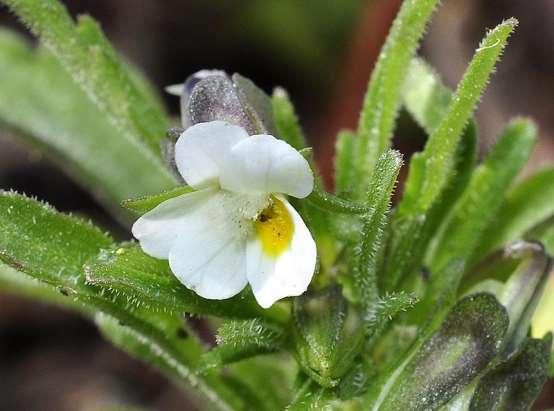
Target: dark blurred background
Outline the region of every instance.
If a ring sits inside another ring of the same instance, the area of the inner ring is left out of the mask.
[[[65,0],[72,14],[88,13],[100,21],[107,35],[121,53],[142,69],[158,88],[181,81],[189,74],[201,68],[217,68],[239,72],[251,78],[267,91],[278,85],[284,86],[291,94],[323,170],[330,172],[334,135],[339,128],[355,128],[362,98],[373,63],[399,5],[400,0],[213,0],[209,2],[197,0]],[[77,316],[58,309],[0,294],[0,410],[99,410],[122,405],[159,410],[195,409],[180,392],[154,370],[126,356],[102,341],[94,327]],[[526,171],[542,167],[554,159],[554,2],[550,0],[519,1],[515,0],[446,0],[434,18],[420,52],[438,69],[446,84],[455,87],[486,28],[492,28],[506,17],[517,16],[520,24],[477,111],[482,152],[492,143],[510,117],[520,114],[530,116],[539,124],[540,140]],[[124,238],[127,232],[110,218],[89,195],[36,150],[20,144],[16,137],[0,130],[0,188],[12,188],[50,202],[59,209],[88,215]],[[423,142],[422,134],[404,115],[394,142],[407,155],[419,149]],[[6,9],[0,8],[0,24],[26,32]],[[551,405],[552,385],[548,385],[536,407],[543,408]],[[164,95],[170,113],[177,114],[177,99]]]

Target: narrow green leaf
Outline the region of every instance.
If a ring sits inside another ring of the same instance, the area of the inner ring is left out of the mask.
[[[162,260],[151,257],[142,252],[139,246],[134,244],[129,244],[115,247],[102,253],[98,259],[90,261],[85,267],[87,284],[97,287],[107,292],[119,294],[138,305],[144,305],[154,310],[166,310],[179,313],[183,312],[215,315],[225,317],[247,318],[263,315],[271,317],[272,310],[261,310],[254,300],[251,294],[244,292],[231,299],[225,300],[209,300],[202,298],[181,284],[172,273],[166,260]]]
[[[203,372],[214,368],[218,368],[233,362],[239,361],[253,356],[275,352],[281,348],[284,342],[284,338],[285,333],[283,328],[257,318],[251,320],[227,321],[218,329],[216,337],[217,341],[217,346],[204,355],[200,362],[200,371]]]
[[[476,262],[480,259],[501,246],[524,236],[525,232],[529,230],[547,218],[554,216],[554,168],[550,167],[540,171],[515,186],[506,194],[503,204],[495,215],[493,220],[488,226],[472,257],[472,262]]]
[[[68,287],[67,292],[80,288],[82,268],[87,260],[94,257],[101,249],[111,247],[113,243],[109,237],[90,223],[67,215],[57,213],[54,209],[47,205],[28,199],[21,195],[11,192],[0,191],[0,259],[18,270],[23,271],[47,283],[55,285],[62,284]]]
[[[369,309],[378,299],[377,273],[379,269],[384,246],[383,237],[386,224],[388,220],[388,216],[392,194],[402,162],[401,154],[393,150],[387,150],[380,158],[375,168],[367,195],[367,205],[370,211],[364,218],[364,227],[362,233],[362,240],[358,268],[354,271],[359,300],[365,309]]]
[[[43,49],[33,52],[23,40],[11,32],[0,30],[0,89],[3,97],[0,101],[0,123],[53,156],[62,167],[77,177],[80,182],[85,185],[105,204],[115,210],[120,210],[119,203],[124,199],[171,188],[176,184],[176,180],[157,164],[151,162],[145,151],[130,144],[102,113],[71,80],[57,61]]]
[[[73,79],[85,92],[88,97],[117,129],[130,145],[143,152],[152,164],[158,167],[160,173],[167,172],[160,160],[159,141],[163,136],[169,124],[163,113],[159,112],[156,107],[150,104],[138,90],[100,30],[90,18],[83,18],[78,27],[72,20],[65,7],[56,0],[2,0],[6,5],[15,13],[57,58]]]
[[[368,392],[367,398],[372,405],[366,409],[379,410],[421,409],[430,410],[437,409],[451,399],[484,370],[499,352],[509,321],[505,309],[490,294],[477,294],[460,300],[448,315],[438,330],[423,342],[415,345],[398,368],[392,370],[387,378]]]
[[[448,222],[442,231],[441,237],[437,239],[437,250],[430,260],[432,275],[439,272],[453,257],[469,259],[478,242],[487,224],[493,217],[499,208],[505,193],[527,160],[535,143],[536,137],[536,129],[531,122],[524,120],[515,120],[508,126],[485,160],[474,173],[467,188],[456,205]]]
[[[506,44],[508,38],[517,24],[516,19],[509,19],[487,33],[476,52],[459,85],[445,115],[430,137],[421,155],[424,166],[413,171],[411,166],[406,185],[419,186],[418,195],[413,212],[417,214],[430,208],[437,199],[447,183],[455,164],[454,157],[464,129],[471,115]]]
[[[358,200],[365,196],[370,176],[381,154],[389,147],[397,114],[400,104],[400,94],[410,61],[415,53],[425,29],[427,22],[438,4],[438,0],[408,0],[403,2],[402,6],[393,24],[371,77],[361,112],[358,129],[357,159],[355,163],[357,179],[355,196]]]
[[[474,411],[505,410],[522,411],[529,410],[541,391],[548,375],[549,358],[552,342],[552,338],[550,334],[546,339],[527,339],[523,344],[521,350],[504,363],[500,365],[490,372],[480,381],[470,405],[469,410]]]
[[[124,200],[121,205],[139,215],[144,214],[163,202],[174,197],[193,192],[193,188],[189,186],[182,186],[153,195],[145,196],[137,198]]]
[[[389,291],[395,290],[400,285],[419,273],[424,255],[428,250],[430,242],[452,207],[466,187],[475,166],[477,154],[477,141],[475,123],[471,120],[466,127],[456,150],[453,171],[440,197],[426,213],[418,212],[416,204],[420,194],[421,182],[425,174],[425,160],[422,153],[416,153],[412,158],[410,164],[411,179],[404,185],[404,192],[393,220],[393,234],[388,249],[386,261],[386,272],[382,277],[383,289]],[[403,103],[407,110],[424,130],[430,135],[434,132],[447,112],[453,93],[443,84],[434,70],[421,59],[416,58],[412,60],[402,93]]]
[[[353,192],[355,180],[355,172],[354,163],[356,136],[354,132],[346,130],[344,130],[338,133],[335,150],[336,154],[335,159],[335,190],[338,196],[343,197],[350,197]]]

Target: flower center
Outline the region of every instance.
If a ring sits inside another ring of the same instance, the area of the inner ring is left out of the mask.
[[[294,225],[291,217],[283,202],[272,196],[270,205],[259,214],[254,224],[256,234],[262,245],[263,251],[267,254],[274,257],[278,256],[289,247],[294,231]]]

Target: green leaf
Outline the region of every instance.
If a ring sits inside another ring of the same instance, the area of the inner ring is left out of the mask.
[[[338,196],[345,197],[350,197],[353,192],[355,181],[354,162],[356,138],[355,132],[344,130],[338,133],[335,150],[336,154],[335,159],[335,190]]]
[[[0,89],[3,97],[0,101],[0,123],[52,155],[63,168],[77,176],[79,181],[86,186],[105,204],[115,210],[120,210],[119,203],[124,199],[171,188],[177,183],[161,165],[152,162],[147,152],[129,143],[104,115],[71,80],[57,61],[43,49],[33,53],[23,40],[14,34],[0,29]]]
[[[487,224],[494,216],[501,204],[502,198],[530,155],[536,139],[536,129],[531,122],[524,120],[515,120],[506,129],[503,134],[473,175],[466,190],[456,205],[447,223],[442,231],[442,235],[436,240],[438,245],[436,251],[430,260],[430,264],[432,275],[438,275],[442,269],[454,257],[458,258],[469,259],[478,242]]]
[[[371,404],[371,410],[387,410],[416,409],[435,410],[452,398],[484,370],[500,351],[509,321],[505,309],[490,294],[477,294],[460,300],[448,315],[438,330],[431,336],[418,343],[405,356],[403,362],[389,373],[387,378],[376,384],[368,393],[366,398]]]
[[[469,409],[473,411],[503,410],[524,411],[529,410],[541,391],[548,375],[549,358],[552,341],[551,334],[546,338],[541,340],[537,339],[526,339],[520,350],[507,361],[501,364],[482,378],[476,390]]]
[[[420,194],[421,181],[425,173],[425,160],[422,153],[416,153],[412,158],[410,164],[411,179],[405,184],[403,196],[393,220],[393,233],[386,259],[386,272],[382,277],[383,288],[388,291],[392,291],[419,273],[424,255],[428,250],[430,242],[452,207],[466,187],[475,166],[477,154],[477,142],[475,125],[472,119],[466,127],[456,150],[454,161],[454,170],[438,200],[425,212],[411,213],[418,208],[415,205]],[[432,134],[436,129],[445,115],[452,100],[452,92],[442,84],[441,80],[431,67],[421,59],[416,58],[412,60],[402,92],[403,104],[410,114],[428,134]]]
[[[200,314],[207,314],[225,317],[250,318],[259,315],[271,317],[271,313],[276,312],[277,309],[262,311],[249,293],[244,292],[233,298],[226,300],[208,300],[201,297],[181,284],[172,273],[166,260],[162,260],[151,257],[141,251],[139,246],[133,243],[114,247],[101,254],[98,259],[89,261],[85,268],[87,284],[91,285],[105,291],[121,295],[138,306],[144,305],[154,310],[164,310],[180,313],[184,312]]]
[[[524,236],[526,232],[547,218],[554,216],[554,168],[550,167],[540,171],[526,179],[514,187],[506,194],[503,204],[494,217],[493,221],[488,226],[472,257],[472,262],[476,262],[480,259],[501,246]]]
[[[401,154],[393,150],[388,150],[380,157],[371,180],[367,196],[367,206],[370,211],[363,217],[364,222],[358,268],[354,272],[359,299],[364,309],[369,309],[375,303],[378,298],[377,274],[379,270],[384,246],[383,235],[389,216],[388,216],[392,194],[402,162]]]
[[[347,303],[342,294],[340,289],[336,286],[317,293],[309,293],[295,298],[293,310],[294,325],[293,332],[293,342],[297,358],[304,371],[321,385],[325,387],[332,387],[337,385],[341,376],[352,366],[352,361],[362,347],[363,337],[363,331],[353,311],[349,311]]]
[[[67,293],[80,288],[82,268],[86,261],[96,256],[101,249],[112,247],[112,239],[90,223],[70,216],[58,213],[48,205],[33,201],[13,192],[0,191],[0,259],[15,268],[52,285],[57,285],[61,284],[68,287]]]
[[[127,199],[122,202],[122,206],[130,210],[139,215],[145,214],[146,213],[168,199],[183,195],[195,191],[191,186],[182,186],[153,195],[145,196],[133,199]]]
[[[159,142],[169,125],[168,121],[158,108],[150,103],[132,81],[126,70],[94,21],[88,17],[81,18],[78,25],[73,22],[65,7],[56,0],[2,0],[6,5],[15,13],[57,58],[73,79],[83,90],[89,98],[117,129],[130,145],[143,152],[152,164],[160,168],[159,172],[163,173],[165,169],[160,160]]]
[[[429,209],[438,198],[448,182],[455,165],[455,154],[464,129],[471,115],[506,44],[508,38],[517,24],[516,19],[508,19],[494,29],[488,32],[478,48],[453,97],[446,113],[428,140],[424,150],[421,154],[423,164],[419,164],[414,170],[410,169],[406,185],[414,187],[413,191],[419,193],[411,210],[411,214],[419,214]]]
[[[271,99],[273,114],[278,136],[284,140],[297,150],[303,149],[306,145],[306,140],[305,138],[293,105],[289,98],[288,93],[283,88],[276,88],[273,92]]]
[[[357,181],[355,188],[355,198],[360,199],[365,196],[370,176],[381,154],[389,147],[397,114],[400,104],[400,92],[411,60],[418,46],[425,29],[426,25],[438,3],[438,0],[410,0],[404,2],[392,26],[372,74],[361,112],[358,129],[357,157],[355,162]]]
[[[258,318],[250,320],[243,320],[227,321],[218,329],[216,337],[217,341],[217,346],[204,355],[201,360],[201,373],[213,368],[218,368],[230,363],[238,361],[261,354],[273,353],[283,347],[285,333],[282,327],[264,321]]]

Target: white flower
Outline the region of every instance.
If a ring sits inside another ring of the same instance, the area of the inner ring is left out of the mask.
[[[285,194],[303,199],[313,190],[313,176],[308,163],[297,151],[285,142],[268,135],[249,136],[243,128],[221,121],[194,124],[182,133],[175,146],[175,160],[179,171],[187,184],[198,190],[165,201],[138,219],[132,229],[144,252],[156,258],[168,259],[171,270],[184,285],[206,299],[225,299],[236,295],[249,283],[259,304],[265,309],[281,298],[300,295],[307,289],[314,272],[316,261],[316,245],[308,229],[298,214],[287,200]]]

